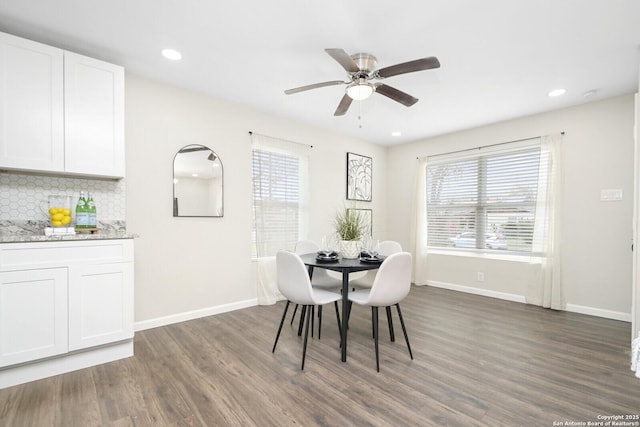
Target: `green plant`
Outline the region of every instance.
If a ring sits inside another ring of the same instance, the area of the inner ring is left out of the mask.
[[[345,209],[345,210],[337,212],[334,221],[336,231],[341,240],[349,240],[347,241],[359,240],[364,232],[365,228],[365,221],[363,216],[360,212],[355,210]]]

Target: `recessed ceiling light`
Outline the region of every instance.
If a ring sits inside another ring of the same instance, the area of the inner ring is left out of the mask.
[[[394,137],[398,137],[401,136],[401,132],[399,131],[394,131],[390,134]]]
[[[549,92],[548,95],[550,97],[555,97],[564,95],[566,93],[566,89],[565,89],[559,88],[561,89],[556,89]]]
[[[171,60],[180,60],[182,57],[181,53],[173,49],[163,49],[161,52],[164,57]]]

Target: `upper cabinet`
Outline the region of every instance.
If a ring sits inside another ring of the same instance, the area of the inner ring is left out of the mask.
[[[123,178],[125,173],[124,124],[124,71],[122,67],[6,34],[0,32],[0,169],[21,170],[113,178]]]
[[[64,120],[63,51],[59,49],[5,34],[0,32],[0,168],[38,170],[60,172],[64,172]]]
[[[125,172],[124,167],[124,71],[122,67],[80,55],[64,51],[65,135],[65,168],[66,172],[88,175],[123,177]]]

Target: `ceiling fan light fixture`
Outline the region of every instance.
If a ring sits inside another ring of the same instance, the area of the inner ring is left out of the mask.
[[[361,78],[348,85],[346,91],[347,95],[352,99],[358,101],[366,99],[373,94],[374,90],[373,85],[367,82],[366,79]]]

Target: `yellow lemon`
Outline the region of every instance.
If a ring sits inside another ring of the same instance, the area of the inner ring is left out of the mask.
[[[65,215],[61,221],[62,225],[68,225],[71,221],[71,216],[67,215]]]
[[[62,211],[63,215],[67,216],[71,216],[71,210],[69,209],[64,208],[63,210],[62,208]]]
[[[57,208],[53,207],[52,206],[49,210],[49,213],[52,215],[56,213],[57,213]]]
[[[62,226],[62,222],[60,221],[54,221],[56,220],[52,221],[52,225],[55,227],[57,227]]]
[[[65,216],[61,213],[56,213],[51,217],[52,219],[52,221],[62,221],[62,220],[64,217]]]

